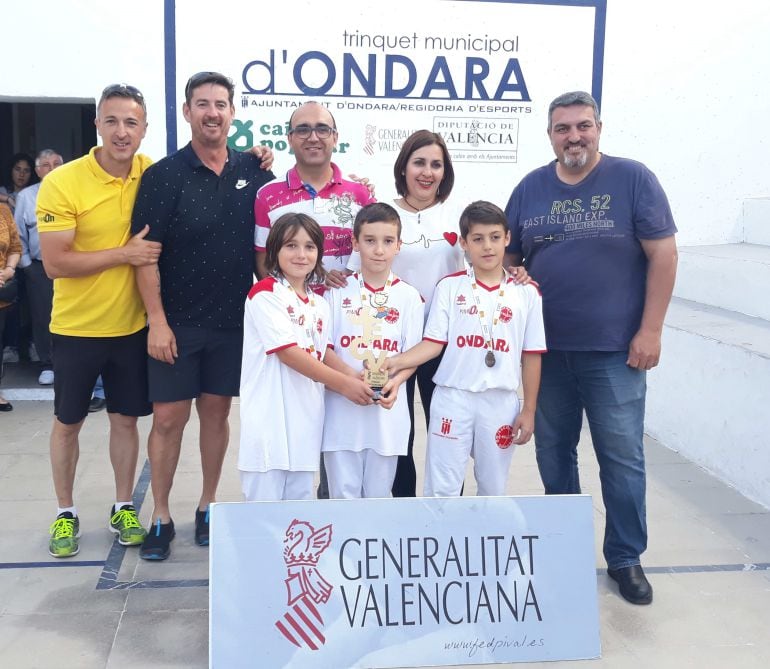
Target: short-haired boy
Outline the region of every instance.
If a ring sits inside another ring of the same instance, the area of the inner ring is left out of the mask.
[[[446,277],[438,283],[422,341],[412,349],[387,361],[389,372],[413,368],[445,352],[434,379],[436,386],[431,403],[424,491],[424,496],[456,496],[460,494],[469,457],[473,456],[478,495],[504,495],[514,444],[525,444],[532,436],[540,373],[540,354],[546,350],[540,294],[534,284],[516,285],[503,266],[504,253],[510,238],[506,217],[498,207],[488,202],[478,201],[467,206],[460,219],[461,244],[471,263],[467,270]],[[522,408],[516,391],[523,382],[524,404]]]
[[[347,285],[327,292],[331,315],[330,344],[343,364],[357,372],[363,371],[367,354],[376,361],[402,352],[416,345],[421,339],[424,316],[423,303],[418,291],[393,275],[391,265],[400,248],[401,221],[395,209],[383,202],[364,206],[356,215],[353,231],[353,248],[360,253],[361,269],[349,277]],[[414,371],[408,368],[392,374],[382,388],[379,400],[371,406],[357,406],[333,392],[327,392],[322,451],[329,484],[329,498],[389,497],[395,475],[398,455],[406,455],[410,425],[406,396],[397,394],[399,387]],[[371,340],[368,345],[360,338],[368,333]]]

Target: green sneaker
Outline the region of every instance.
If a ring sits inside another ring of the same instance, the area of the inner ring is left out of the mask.
[[[57,518],[50,528],[49,554],[54,557],[59,558],[70,557],[76,555],[79,551],[79,544],[78,539],[80,535],[79,522],[79,518],[73,515],[69,512],[63,512],[57,516]]]
[[[142,544],[147,533],[139,522],[135,508],[131,505],[127,505],[122,507],[111,515],[109,526],[111,531],[118,535],[118,541],[121,545],[128,546],[133,546]]]

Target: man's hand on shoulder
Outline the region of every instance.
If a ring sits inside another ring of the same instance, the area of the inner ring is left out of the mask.
[[[349,174],[348,177],[350,180],[365,186],[368,189],[370,197],[375,198],[375,185],[366,177],[359,177],[354,174]]]
[[[648,370],[654,368],[659,362],[661,350],[661,338],[660,333],[639,330],[630,342],[627,363],[630,367],[642,370]]]
[[[532,282],[532,277],[528,273],[526,269],[523,265],[515,266],[511,265],[507,267],[507,269],[513,280],[516,285],[526,285]]]
[[[248,152],[250,153],[260,160],[260,168],[266,171],[271,169],[274,159],[274,154],[271,148],[261,145],[255,145]]]
[[[347,285],[347,276],[350,274],[334,269],[328,271],[326,274],[325,284],[327,288],[340,288]]]

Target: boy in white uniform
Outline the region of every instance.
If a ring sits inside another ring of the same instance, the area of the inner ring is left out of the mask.
[[[383,203],[366,205],[357,213],[353,230],[353,246],[360,253],[361,269],[348,278],[347,285],[327,292],[330,309],[331,345],[342,362],[356,370],[364,370],[366,360],[371,370],[379,359],[399,353],[416,345],[421,339],[424,316],[422,300],[417,290],[391,274],[391,266],[400,246],[401,223],[395,208]],[[322,448],[331,498],[389,497],[399,455],[406,455],[410,426],[406,396],[397,394],[400,385],[414,370],[407,369],[391,375],[382,388],[376,404],[371,406],[356,406],[337,393],[327,392]]]
[[[434,379],[436,386],[431,404],[424,496],[456,496],[460,494],[468,458],[473,456],[478,495],[504,495],[514,444],[525,444],[533,434],[536,402],[540,378],[540,354],[546,350],[540,294],[534,284],[517,285],[504,269],[503,258],[510,236],[505,214],[492,203],[477,201],[466,207],[460,219],[461,243],[471,262],[467,270],[445,277],[437,286],[422,342],[404,354],[389,359],[385,365],[391,373],[414,367],[438,356],[447,347]],[[524,406],[520,409],[517,391],[523,381]]]

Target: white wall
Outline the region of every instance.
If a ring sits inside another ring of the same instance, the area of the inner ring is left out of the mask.
[[[127,83],[137,85],[147,98],[149,129],[141,151],[157,158],[165,154],[163,0],[135,0],[129,3],[107,2],[100,0],[32,0],[27,2],[12,2],[2,13],[7,20],[2,41],[3,74],[0,80],[0,97],[57,98],[69,101],[96,101],[105,86],[112,83]]]
[[[608,0],[608,12],[603,103],[604,128],[601,145],[605,151],[639,159],[656,172],[669,196],[680,232],[679,244],[711,244],[740,240],[742,203],[744,198],[770,195],[770,133],[766,130],[770,109],[770,94],[767,83],[770,78],[770,12],[764,0],[705,1],[667,0]]]
[[[668,192],[680,231],[679,244],[705,244],[740,240],[743,198],[770,195],[770,142],[764,121],[770,116],[770,46],[770,13],[764,0],[705,1],[663,0],[608,0],[603,100],[604,128],[601,147],[608,153],[633,157],[651,166]],[[16,2],[4,13],[12,25],[30,27],[24,30],[5,30],[3,37],[3,75],[0,81],[0,98],[22,96],[94,99],[107,82],[136,83],[147,96],[150,127],[142,150],[156,158],[165,154],[163,0],[136,0],[129,5],[98,0],[36,0],[26,3]],[[239,25],[233,11],[232,32],[199,47],[212,63],[231,40],[258,39],[269,26]],[[333,21],[336,30],[345,12],[331,11],[313,18],[315,22]],[[542,163],[552,157],[543,131]],[[556,34],[554,40],[591,39],[587,36]],[[227,2],[209,6],[210,11],[227,12]],[[367,0],[360,1],[356,12],[364,14]],[[178,12],[186,3],[177,1]]]
[[[680,311],[704,329],[703,333],[693,331],[686,319],[681,317],[664,329],[662,364],[649,374],[645,427],[647,432],[670,448],[693,460],[736,488],[744,495],[770,509],[770,450],[767,445],[770,420],[766,405],[770,392],[770,347],[754,338],[754,346],[743,343],[752,341],[753,326],[741,326],[740,322],[720,322],[720,317],[708,312],[698,315]],[[734,333],[727,341],[721,341],[717,336]]]

